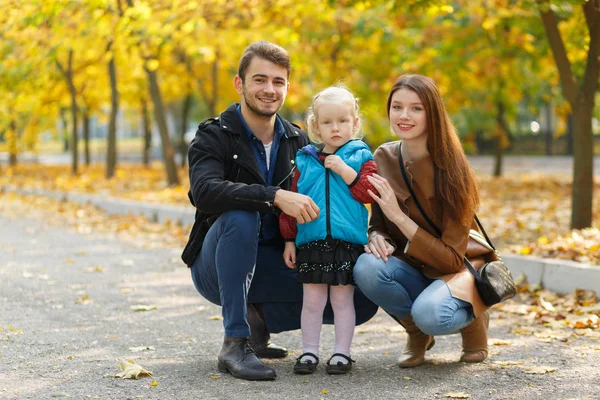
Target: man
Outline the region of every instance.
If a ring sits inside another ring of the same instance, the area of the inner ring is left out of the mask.
[[[217,118],[211,118],[201,123],[189,149],[190,201],[196,208],[196,220],[181,259],[191,268],[192,278],[197,289],[207,300],[222,306],[225,337],[218,359],[218,369],[239,378],[251,380],[267,380],[276,378],[275,371],[261,362],[259,358],[281,358],[287,356],[287,350],[271,343],[269,332],[280,332],[299,328],[302,297],[302,288],[296,281],[296,271],[287,268],[283,260],[283,240],[279,232],[277,214],[281,211],[296,218],[299,224],[317,219],[319,209],[310,197],[289,191],[295,168],[295,153],[309,142],[302,130],[277,115],[284,102],[289,86],[290,62],[287,50],[263,40],[248,46],[241,57],[234,85],[241,98],[240,104],[233,104]],[[357,321],[361,323],[371,318],[378,308],[363,297],[357,307]],[[326,322],[333,320],[329,311]]]

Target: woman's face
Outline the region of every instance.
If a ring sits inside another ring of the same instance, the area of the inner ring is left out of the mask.
[[[410,140],[427,138],[427,134],[426,111],[422,102],[416,92],[405,88],[401,88],[392,95],[389,113],[390,125],[392,130],[397,137],[406,141]]]

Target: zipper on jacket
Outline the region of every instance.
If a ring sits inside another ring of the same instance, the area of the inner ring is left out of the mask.
[[[293,175],[296,169],[296,165],[294,163],[294,165],[288,174],[278,183],[274,186],[279,186],[284,182],[291,176]]]
[[[330,211],[330,172],[327,168],[326,171],[326,204],[326,223],[327,237],[331,237],[331,232]]]

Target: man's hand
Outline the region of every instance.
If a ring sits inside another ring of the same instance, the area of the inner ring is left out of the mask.
[[[275,192],[275,198],[273,204],[283,212],[295,218],[299,224],[314,221],[319,215],[319,208],[309,196],[282,189],[280,189]]]
[[[284,261],[287,267],[291,269],[295,269],[296,267],[296,247],[294,242],[285,242],[285,246],[283,256]]]

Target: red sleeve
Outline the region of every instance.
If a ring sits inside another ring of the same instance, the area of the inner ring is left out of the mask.
[[[349,185],[350,191],[354,199],[361,203],[368,204],[374,202],[373,198],[368,194],[367,190],[371,190],[373,193],[378,194],[378,193],[372,184],[368,181],[368,177],[377,172],[377,166],[374,160],[369,160],[363,164],[358,174],[356,179]]]
[[[281,234],[286,241],[294,241],[297,234],[297,227],[295,218],[286,214],[282,212],[279,218],[279,225]],[[300,176],[300,172],[297,168],[294,176],[291,185],[290,191],[298,192],[298,183]]]

